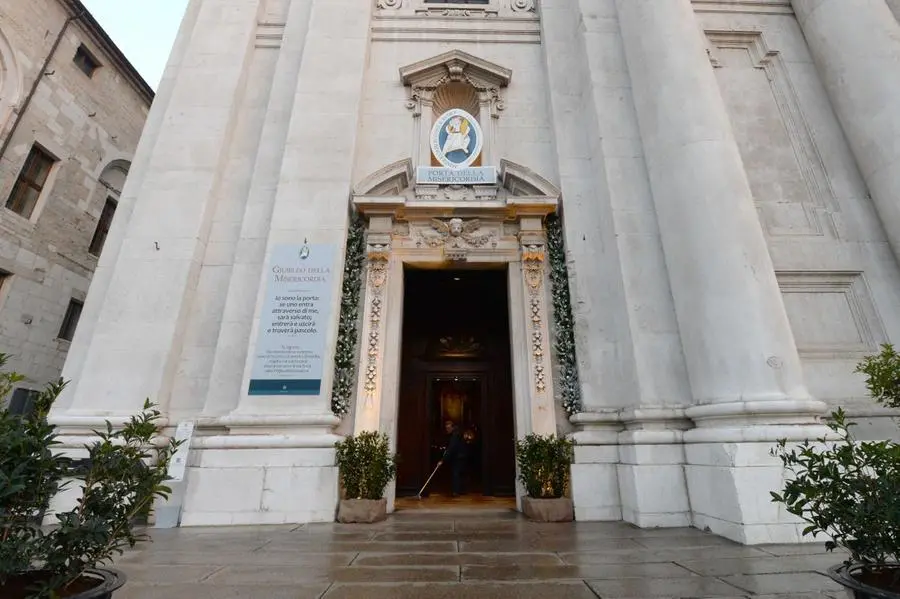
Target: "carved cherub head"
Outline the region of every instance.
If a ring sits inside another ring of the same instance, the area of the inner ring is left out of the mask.
[[[464,229],[464,224],[462,219],[458,218],[454,218],[449,221],[449,231],[451,235],[455,237],[461,235]]]

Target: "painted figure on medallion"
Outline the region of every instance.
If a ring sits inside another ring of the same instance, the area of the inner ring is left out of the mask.
[[[459,109],[452,109],[443,114],[436,122],[431,132],[431,148],[438,161],[446,168],[464,168],[474,164],[481,152],[484,143],[482,131],[476,119],[466,111]]]

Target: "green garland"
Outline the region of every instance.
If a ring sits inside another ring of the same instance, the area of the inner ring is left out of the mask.
[[[563,407],[570,416],[582,412],[582,400],[576,353],[574,325],[569,286],[569,281],[562,225],[559,216],[554,214],[548,217],[546,225],[547,232],[554,324],[554,346],[560,369],[560,396]]]
[[[332,412],[340,418],[349,412],[356,381],[357,347],[359,332],[359,305],[365,259],[365,225],[362,218],[355,214],[351,219],[346,245],[339,327],[334,362],[335,368],[331,404]]]

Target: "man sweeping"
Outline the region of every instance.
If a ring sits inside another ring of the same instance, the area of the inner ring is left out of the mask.
[[[452,420],[445,421],[445,431],[449,436],[447,447],[439,464],[447,463],[451,467],[452,475],[452,493],[453,497],[458,497],[463,493],[462,485],[466,454],[466,445],[462,433]]]

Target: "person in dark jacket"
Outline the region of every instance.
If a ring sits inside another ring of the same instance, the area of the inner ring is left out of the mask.
[[[461,430],[453,422],[448,420],[445,424],[445,430],[449,437],[446,450],[443,455],[441,462],[446,463],[451,466],[452,476],[452,493],[455,498],[462,494],[462,483],[463,475],[466,459],[466,445]]]

